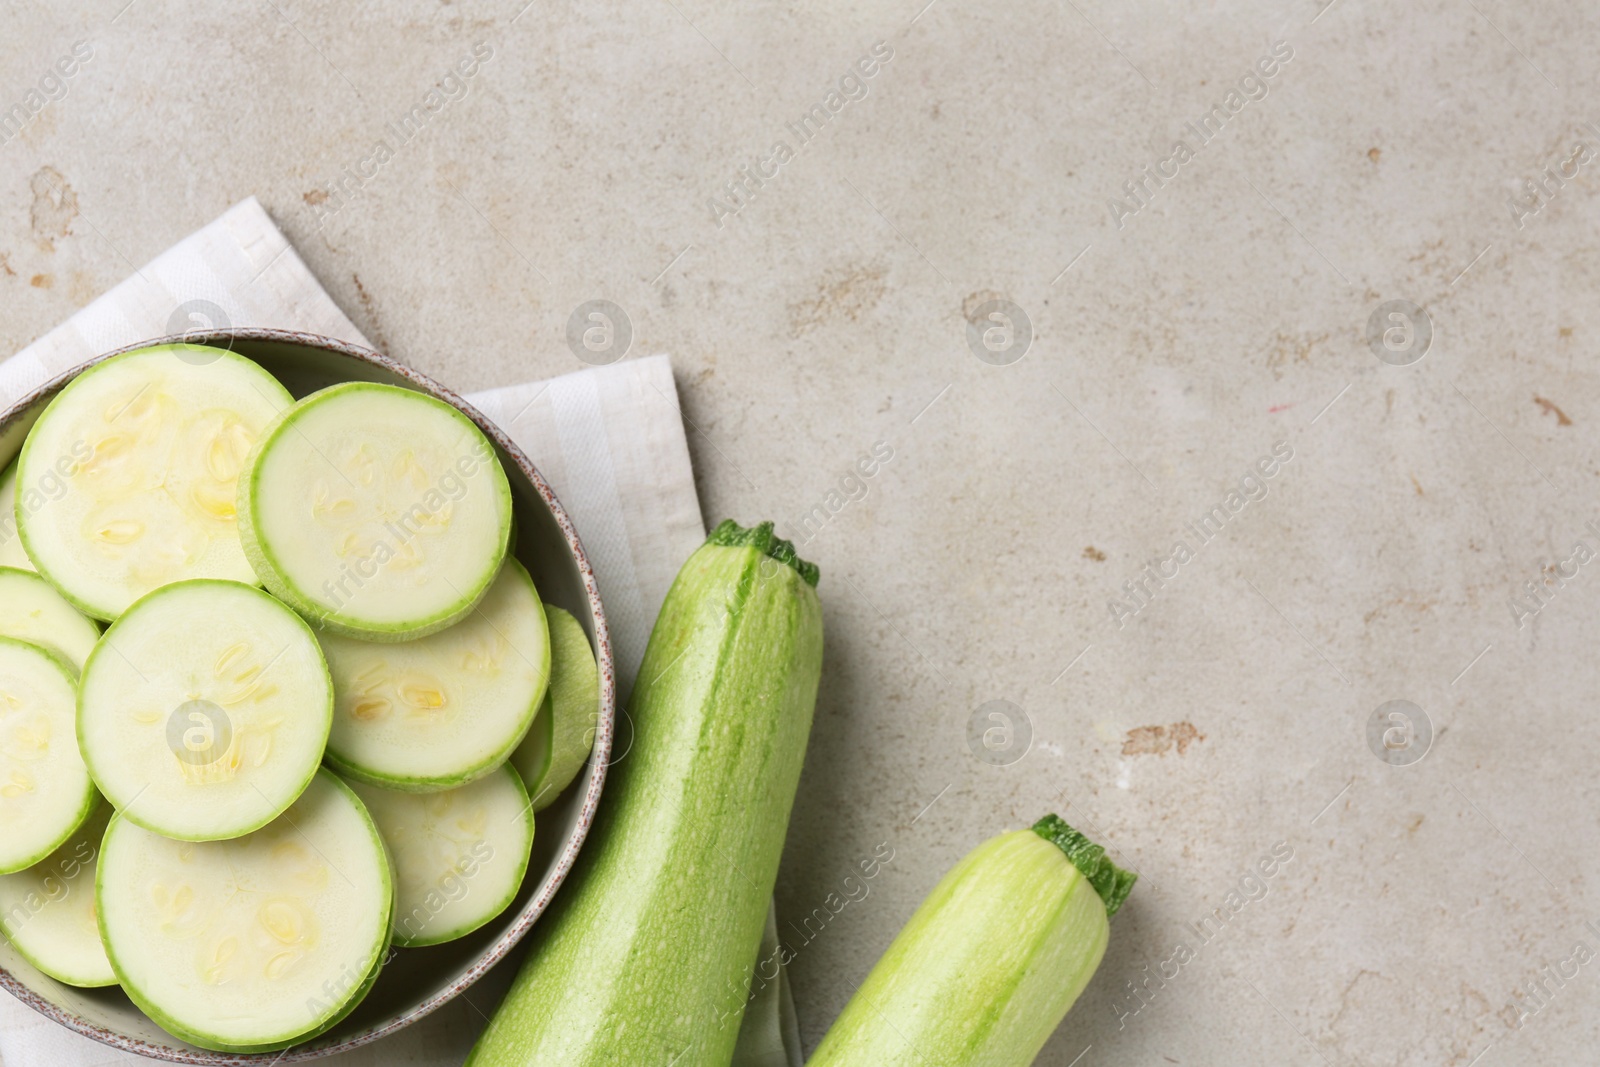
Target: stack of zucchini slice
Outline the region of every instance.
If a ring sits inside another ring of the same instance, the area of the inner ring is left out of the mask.
[[[46,407],[0,485],[0,931],[26,962],[56,981],[82,987],[120,985],[136,1005],[175,1037],[203,1048],[241,1053],[277,1050],[318,1035],[348,1015],[372,987],[393,946],[419,948],[460,938],[495,918],[517,897],[529,865],[536,814],[575,781],[590,753],[600,684],[590,639],[575,617],[542,601],[526,568],[509,553],[513,526],[511,488],[492,445],[460,410],[417,391],[366,382],[336,385],[297,400],[261,366],[233,351],[165,344],[109,358],[81,374]]]

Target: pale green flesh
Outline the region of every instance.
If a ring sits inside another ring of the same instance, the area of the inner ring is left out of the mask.
[[[220,1051],[241,1054],[272,1052],[309,1042],[338,1025],[360,1006],[378,979],[391,952],[391,947],[386,945],[377,962],[354,995],[337,1013],[313,1029],[288,1039],[259,1044],[237,1045],[214,1042],[207,1047]],[[209,1039],[204,1035],[185,1036],[169,1025],[170,1020],[162,1023],[163,1027],[192,1044],[202,1044]],[[268,1060],[268,1067],[274,1066]]]
[[[98,799],[73,732],[76,671],[57,653],[9,638],[0,638],[0,875],[24,870],[51,854],[86,820]]]
[[[599,705],[599,674],[594,654],[584,629],[570,613],[546,604],[551,650],[550,685],[533,725],[511,758],[527,787],[535,813],[549,806],[578,775],[592,750]]]
[[[249,475],[239,483],[240,529],[245,551],[265,586],[323,629],[368,640],[407,641],[445,628],[461,620],[487,591],[507,552],[511,515],[510,486],[490,443],[470,420],[451,406],[417,392],[373,383],[347,383],[327,388],[300,401],[267,431],[251,458]]]
[[[78,699],[77,738],[100,791],[133,823],[173,838],[196,841],[238,837],[275,819],[304,789],[320,763],[332,717],[333,688],[316,637],[302,619],[258,588],[234,582],[197,580],[171,584],[141,599],[108,629],[85,665]]]
[[[449,791],[423,794],[396,792],[356,782],[349,783],[368,808],[396,864],[397,895],[393,934],[396,944],[408,947],[435,945],[461,937],[497,917],[515,897],[527,868],[534,835],[534,820],[522,781],[508,764],[467,785]]]
[[[387,946],[394,890],[389,859],[365,807],[331,773],[323,771],[281,818],[245,837],[229,841],[189,843],[165,839],[116,816],[105,837],[97,882],[100,930],[116,975],[135,1004],[163,1028],[194,1044],[213,1049],[262,1050],[290,1043],[326,1027],[366,991]]]
[[[571,877],[534,933],[535,945],[505,1002],[468,1060],[475,1067],[526,1067],[529,1063],[587,1067],[680,1063],[714,1067],[729,1064],[740,1027],[746,982],[755,962],[812,717],[822,655],[822,613],[814,590],[793,571],[753,549],[707,545],[689,559],[673,585],[654,628],[632,700],[635,739],[631,751],[612,768],[597,823]]]
[[[388,788],[422,792],[453,788],[484,776],[502,764],[528,731],[546,691],[551,656],[547,622],[531,578],[516,559],[507,559],[489,592],[464,620],[445,630],[407,643],[372,642],[326,633],[319,636],[335,683],[336,708],[327,759],[344,776]]]
[[[371,970],[355,994],[341,1009],[311,1030],[293,1037],[263,1044],[233,1045],[214,1043],[211,1047],[217,1050],[235,1053],[255,1053],[276,1051],[311,1041],[335,1027],[357,1009],[371,991],[382,971],[392,957],[394,947],[391,939],[386,941]],[[193,1036],[185,1036],[177,1033],[170,1019],[162,1023],[168,1030],[193,1044],[206,1040],[205,1035],[199,1035],[199,1041]],[[391,857],[390,869],[393,882],[393,865]]]
[[[140,596],[170,582],[191,578],[223,578],[255,584],[256,578],[242,550],[235,516],[237,483],[249,452],[269,422],[293,402],[286,390],[257,364],[232,353],[184,344],[133,351],[97,364],[78,376],[52,401],[30,432],[19,459],[14,514],[32,564],[84,613],[105,620],[114,619]]]
[[[26,552],[16,524],[15,507],[17,476],[17,465],[13,462],[0,476],[0,566],[10,567],[31,571],[35,569]]]
[[[116,984],[117,979],[104,950],[98,930],[94,902],[95,870],[102,837],[114,809],[103,802],[66,842],[44,860],[21,872],[0,876],[0,931],[29,963],[60,982],[79,987],[102,987]]]
[[[1057,847],[1030,830],[1020,830],[986,841],[960,861],[928,896],[857,991],[808,1062],[808,1067],[1028,1067],[1100,965],[1110,933],[1104,905],[1092,886]]]
[[[45,580],[33,572],[9,567],[0,567],[0,636],[10,637],[51,649],[80,669],[101,634],[98,626],[75,609]]]

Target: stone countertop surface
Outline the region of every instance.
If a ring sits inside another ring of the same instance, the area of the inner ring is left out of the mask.
[[[381,348],[464,392],[560,373],[620,354],[671,353],[707,520],[773,518],[821,568],[828,646],[816,724],[777,891],[808,1050],[940,874],[981,839],[1057,810],[1142,874],[1098,973],[1039,1064],[1509,1065],[1590,1060],[1600,1027],[1600,874],[1595,694],[1600,687],[1599,367],[1599,15],[1548,0],[1295,0],[717,5],[697,0],[565,6],[506,2],[200,5],[114,0],[76,6],[0,3],[0,108],[23,105],[28,122],[0,144],[0,351],[14,351],[239,199],[256,194],[351,317]],[[620,308],[585,347],[568,345],[568,320],[591,299]]]

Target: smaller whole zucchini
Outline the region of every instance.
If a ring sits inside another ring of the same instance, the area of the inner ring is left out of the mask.
[[[1109,918],[1124,902],[1137,876],[1116,867],[1099,847],[1054,815],[1046,815],[1030,829],[1010,832],[984,842],[962,859],[927,897],[859,988],[808,1063],[814,1067],[1028,1067],[1099,967],[1109,936]]]

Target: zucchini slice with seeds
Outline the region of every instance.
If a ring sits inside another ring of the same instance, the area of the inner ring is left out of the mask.
[[[241,547],[235,511],[238,481],[252,447],[269,422],[293,403],[289,393],[260,365],[229,351],[177,343],[130,352],[93,365],[68,384],[49,404],[28,435],[17,463],[16,521],[29,559],[80,611],[104,621],[114,619],[139,597],[170,582],[191,578],[220,578],[256,584],[255,575]]]
[[[61,846],[92,812],[99,799],[73,733],[77,671],[55,651],[0,636],[0,874],[9,874],[33,866]]]
[[[13,462],[0,476],[0,565],[30,571],[36,570],[27,555],[16,525],[16,499],[17,465]]]
[[[354,382],[331,386],[299,401],[264,434],[239,485],[240,530],[246,553],[265,587],[323,629],[368,640],[406,641],[442,630],[461,620],[487,592],[506,557],[512,510],[509,483],[490,442],[470,419],[450,405],[419,392],[375,383]]]
[[[528,866],[534,834],[534,820],[522,780],[508,764],[461,788],[428,794],[402,793],[355,782],[348,783],[368,808],[395,862],[397,895],[393,934],[395,943],[408,948],[436,945],[464,936],[500,915],[516,896]]]
[[[85,664],[78,699],[77,738],[100,790],[130,822],[170,838],[197,842],[237,837],[276,819],[309,784],[321,761],[332,718],[333,688],[318,642],[305,621],[262,590],[242,583],[203,579],[170,584],[140,599],[108,629]]]
[[[530,576],[520,562],[508,557],[489,593],[465,619],[446,630],[405,643],[370,642],[324,632],[320,637],[335,684],[336,710],[327,753],[327,762],[345,777],[385,788],[421,792],[455,788],[495,771],[521,742],[543,701],[550,673],[550,642],[546,617]]]
[[[0,567],[0,636],[11,637],[57,651],[79,670],[100,636],[99,627],[72,607],[53,586],[35,573],[17,568]]]
[[[343,1017],[369,988],[387,950],[394,897],[392,866],[370,815],[347,786],[323,770],[281,817],[249,835],[231,840],[196,843],[175,841],[143,829],[119,814],[112,819],[102,847],[96,889],[100,933],[118,979],[135,1004],[168,1032],[199,1047],[229,1051],[270,1051],[299,1041]]]
[[[95,872],[102,838],[113,810],[109,804],[99,803],[92,814],[53,854],[23,871],[0,876],[0,931],[30,964],[64,984],[88,988],[115,985],[118,981],[104,950],[98,929],[94,901]]]

